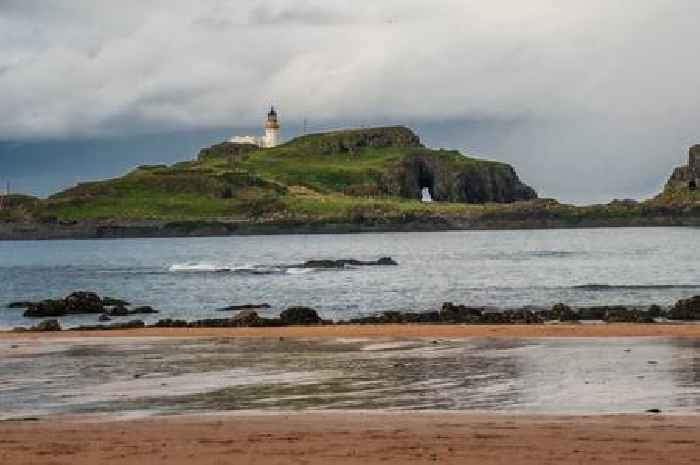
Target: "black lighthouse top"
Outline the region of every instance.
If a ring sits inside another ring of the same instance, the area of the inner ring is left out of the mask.
[[[279,126],[277,118],[277,114],[274,108],[274,106],[272,106],[267,116],[267,120],[265,124],[266,129],[279,129]]]
[[[274,110],[274,106],[271,106],[271,108],[268,114],[268,121],[277,121],[277,114],[275,108]]]

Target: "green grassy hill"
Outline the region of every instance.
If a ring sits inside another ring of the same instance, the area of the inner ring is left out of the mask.
[[[535,192],[521,182],[510,165],[467,157],[455,151],[432,150],[424,147],[414,133],[402,126],[342,131],[303,136],[275,148],[261,149],[254,146],[223,143],[202,150],[196,160],[172,165],[142,166],[120,178],[81,184],[52,196],[32,207],[31,212],[38,217],[62,220],[131,220],[154,219],[168,220],[217,219],[270,221],[298,221],[331,219],[346,220],[365,215],[452,214],[468,212],[473,204],[504,203],[537,198]],[[422,187],[428,187],[438,202],[428,205],[418,201]]]
[[[141,166],[121,178],[80,184],[43,200],[15,195],[5,203],[10,207],[0,210],[0,236],[13,238],[40,237],[100,237],[227,234],[241,230],[282,232],[294,230],[326,231],[345,230],[445,229],[673,225],[700,225],[700,199],[698,192],[688,189],[687,166],[677,169],[663,194],[644,202],[620,201],[582,207],[561,204],[552,199],[538,199],[535,191],[520,181],[513,168],[507,164],[465,156],[455,151],[425,148],[413,132],[403,126],[340,131],[302,136],[277,147],[267,149],[225,142],[202,149],[195,160],[172,165]],[[427,186],[436,202],[427,204],[419,201],[421,190]],[[12,224],[38,224],[30,236],[26,228],[13,229]]]

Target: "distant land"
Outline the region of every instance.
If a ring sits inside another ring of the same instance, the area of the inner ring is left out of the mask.
[[[700,225],[700,195],[696,189],[700,163],[700,145],[690,148],[689,165],[675,169],[663,192],[647,201],[616,200],[604,205],[577,206],[562,204],[553,199],[539,199],[534,189],[522,182],[511,165],[464,155],[456,151],[427,149],[413,131],[402,126],[344,130],[300,136],[274,148],[260,148],[255,145],[224,142],[201,150],[196,160],[167,165],[142,165],[121,178],[79,184],[44,199],[21,195],[0,196],[0,239],[37,239],[127,237],[161,237],[291,233],[340,233],[344,232],[587,227],[608,226],[657,226]],[[434,202],[420,201],[427,190]]]

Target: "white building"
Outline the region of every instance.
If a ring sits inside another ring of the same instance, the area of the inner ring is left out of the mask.
[[[253,136],[234,136],[229,139],[228,142],[239,144],[250,144],[257,145],[264,148],[269,148],[274,147],[280,144],[280,128],[274,107],[271,107],[264,126],[265,130],[265,134],[261,137]]]

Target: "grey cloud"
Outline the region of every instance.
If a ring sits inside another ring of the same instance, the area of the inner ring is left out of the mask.
[[[524,3],[507,0],[439,0],[428,2],[413,0],[297,0],[241,1],[127,0],[116,2],[86,0],[0,0],[0,109],[0,139],[74,138],[217,127],[250,127],[259,124],[261,108],[276,102],[287,125],[309,118],[317,126],[360,125],[389,122],[432,128],[430,134],[446,133],[452,145],[515,163],[526,178],[547,194],[570,196],[642,195],[655,190],[668,165],[682,161],[685,146],[696,141],[696,118],[700,105],[696,90],[700,74],[695,36],[700,4],[687,0],[532,0]]]

